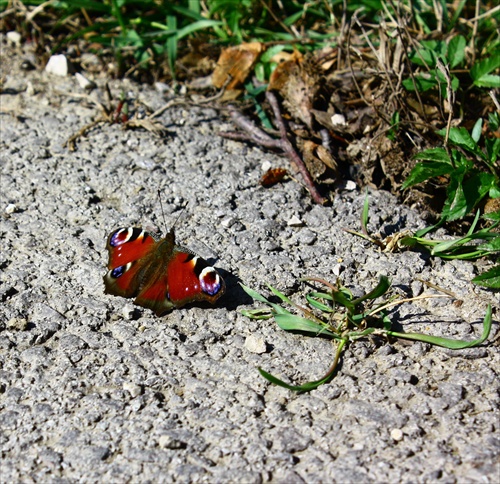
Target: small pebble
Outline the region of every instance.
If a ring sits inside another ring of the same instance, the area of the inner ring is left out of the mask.
[[[351,191],[356,190],[357,186],[355,182],[351,180],[346,180],[340,184],[339,188],[349,191]]]
[[[37,92],[32,82],[30,81],[28,81],[26,87],[26,92],[28,96],[33,96],[38,93]]]
[[[37,69],[36,68],[35,66],[30,60],[26,59],[21,63],[20,68],[25,71],[29,71]]]
[[[26,330],[28,325],[28,321],[27,320],[23,318],[16,317],[9,320],[6,325],[8,329],[13,330],[24,331]]]
[[[263,172],[267,172],[272,166],[271,162],[267,160],[266,160],[261,164],[261,168]]]
[[[287,225],[291,227],[299,227],[303,226],[303,222],[296,216],[294,215],[288,220]]]
[[[244,345],[247,350],[252,353],[261,354],[265,353],[267,350],[267,346],[265,342],[264,338],[257,336],[253,335],[249,335],[246,339]]]
[[[65,56],[61,54],[62,55],[52,55],[49,60],[44,70],[49,73],[63,77],[67,75],[69,69],[67,60]]]
[[[229,217],[223,220],[222,220],[221,224],[224,228],[228,228],[232,226],[236,221],[236,219],[232,217]]]
[[[394,429],[392,430],[391,431],[391,437],[394,441],[398,442],[402,440],[403,440],[403,433],[401,429]]]
[[[161,82],[156,82],[155,84],[154,82],[154,87],[158,93],[163,94],[171,93],[172,89],[171,88],[168,84]]]
[[[92,81],[91,81],[81,74],[79,73],[75,73],[75,76],[81,88],[90,91],[96,88],[96,84]]]
[[[5,213],[8,214],[12,214],[16,212],[17,212],[17,206],[14,204],[8,204],[5,209]]]
[[[11,44],[20,45],[21,43],[21,34],[16,31],[11,31],[7,33],[6,36],[9,42],[13,43]]]
[[[128,320],[132,320],[137,319],[137,308],[132,305],[125,305],[122,310],[122,314],[124,318]]]
[[[341,114],[335,114],[331,117],[331,121],[334,127],[335,126],[344,126],[347,124],[346,121],[345,116]]]

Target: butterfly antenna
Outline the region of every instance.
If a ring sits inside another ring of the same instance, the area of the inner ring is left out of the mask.
[[[172,229],[176,226],[178,221],[183,214],[188,203],[187,201],[183,207],[181,207],[180,212],[176,218],[172,227]]]
[[[162,216],[165,229],[167,226],[166,219],[162,201],[162,197],[160,189],[158,189],[157,192],[160,205],[161,209]],[[173,231],[179,219],[182,215],[183,214],[188,202],[186,202],[186,204],[182,207],[180,212],[174,222],[170,230],[171,231]]]
[[[162,201],[162,197],[160,189],[158,189],[157,192],[158,197],[160,205],[163,220],[164,226],[165,231],[167,227],[167,226],[165,214],[163,205]]]

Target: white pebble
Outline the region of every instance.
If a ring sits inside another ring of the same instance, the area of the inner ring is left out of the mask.
[[[288,220],[287,225],[291,227],[299,227],[303,226],[303,222],[295,215],[294,215]]]
[[[249,335],[246,339],[244,345],[247,350],[252,353],[261,354],[267,352],[267,346],[265,342],[264,338],[257,336],[253,335]]]
[[[345,116],[341,114],[334,114],[331,118],[332,125],[335,126],[344,126],[348,123],[346,123]]]
[[[86,77],[79,73],[75,73],[75,76],[81,88],[89,91],[95,88],[96,84],[92,81],[86,78]]]
[[[51,56],[45,68],[45,71],[52,74],[64,77],[68,74],[68,62],[65,56],[61,54],[62,55],[55,55]]]
[[[182,441],[181,441],[174,438],[168,435],[161,435],[158,442],[160,448],[167,449],[180,449],[186,446],[185,445]]]
[[[401,429],[393,429],[390,434],[392,439],[397,442],[403,440],[403,433]]]
[[[129,305],[125,305],[122,309],[122,314],[125,319],[131,320],[135,319],[136,314],[136,310],[135,306]]]
[[[261,165],[261,169],[263,172],[267,172],[272,166],[271,162],[267,160],[265,160]]]
[[[13,43],[11,44],[20,45],[21,43],[21,34],[15,31],[11,31],[7,33],[6,36],[9,42]]]
[[[355,190],[357,187],[356,183],[354,181],[350,180],[346,180],[344,183],[342,188],[346,190],[351,191]]]
[[[16,205],[11,203],[6,206],[5,211],[6,214],[12,214],[16,212],[17,211],[17,207]]]
[[[154,85],[155,88],[158,93],[163,94],[170,94],[172,91],[171,87],[167,84],[162,82],[155,82]]]

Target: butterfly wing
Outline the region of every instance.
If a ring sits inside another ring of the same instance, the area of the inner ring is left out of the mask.
[[[107,245],[109,253],[108,272],[104,277],[105,289],[105,293],[125,297],[132,297],[137,295],[141,288],[142,279],[141,274],[155,250],[157,242],[150,234],[139,228],[120,228],[109,235]]]
[[[214,303],[225,291],[225,285],[223,280],[214,268],[210,266],[205,260],[186,250],[179,247],[174,247],[167,257],[160,256],[160,260],[167,260],[166,265],[151,273],[134,302],[141,306],[151,308],[158,316],[174,308],[178,308],[192,302],[203,301]],[[162,240],[157,250],[159,255],[168,249]]]
[[[169,269],[167,275],[170,299],[177,305],[183,305],[195,301],[207,301],[213,304],[225,291],[225,285],[223,280],[214,268],[209,265],[204,259],[180,247],[176,247],[172,258],[169,263]]]

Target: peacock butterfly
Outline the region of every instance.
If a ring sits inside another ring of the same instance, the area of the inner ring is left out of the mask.
[[[106,248],[109,252],[108,272],[104,277],[105,293],[128,298],[135,297],[134,304],[151,309],[159,316],[168,311],[196,301],[207,301],[213,304],[225,291],[225,284],[218,272],[203,259],[190,251],[176,245],[173,228],[162,240],[139,228],[121,228],[114,231],[109,235]]]

